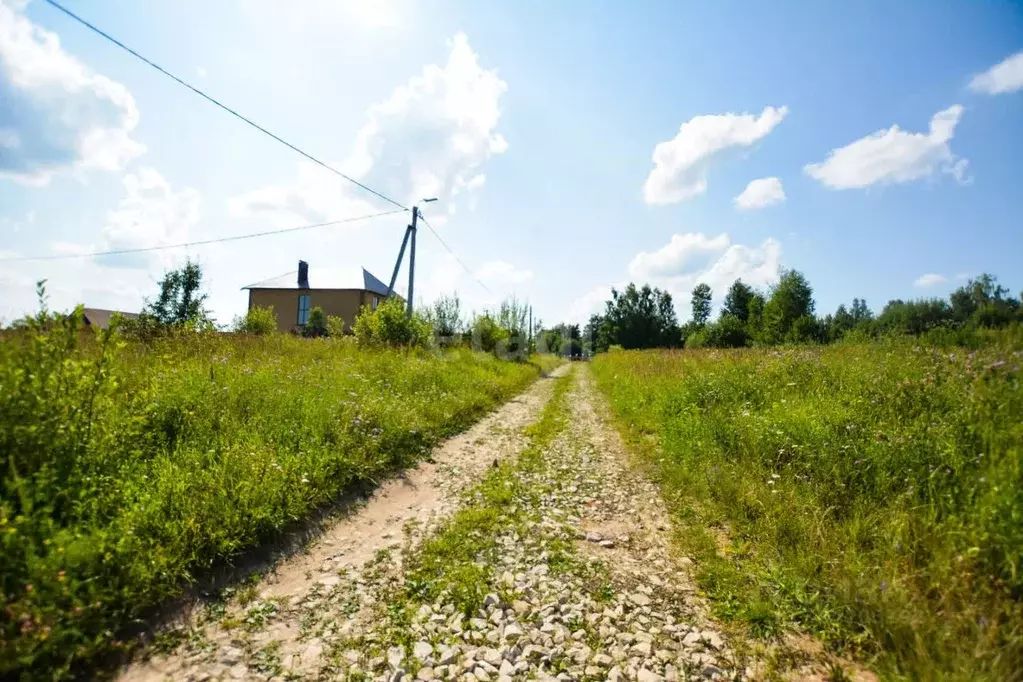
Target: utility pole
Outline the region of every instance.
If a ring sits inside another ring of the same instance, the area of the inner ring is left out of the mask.
[[[414,280],[415,261],[416,251],[416,238],[417,222],[419,211],[418,206],[413,206],[412,213],[412,222],[410,226],[411,244],[409,274],[407,309],[407,315],[411,318],[413,314]]]
[[[407,227],[399,252],[388,288],[388,299],[392,295],[406,247],[411,242],[409,276],[409,281],[407,293],[407,313],[410,318],[413,313],[414,281],[416,246],[416,235],[419,212],[418,206],[412,206],[412,221]],[[426,203],[438,200],[435,198],[422,199]]]

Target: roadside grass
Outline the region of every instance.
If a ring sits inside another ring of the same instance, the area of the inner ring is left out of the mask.
[[[719,617],[741,623],[757,636],[772,637],[793,628],[814,633],[833,649],[860,655],[889,679],[1023,680],[1023,392],[1021,388],[1023,353],[1017,339],[1006,336],[981,350],[940,349],[907,341],[784,350],[613,352],[596,357],[591,366],[628,442],[650,463],[675,518],[679,544],[696,562],[696,577]]]
[[[190,334],[139,344],[81,329],[81,317],[43,319],[30,331],[5,336],[0,343],[0,580],[3,597],[0,677],[58,678],[82,674],[133,645],[130,634],[152,610],[208,570],[265,541],[355,485],[375,481],[423,456],[439,440],[464,429],[492,407],[519,391],[557,360],[542,357],[527,363],[511,363],[463,349],[440,353],[358,349],[347,340]],[[269,614],[252,613],[252,623]]]

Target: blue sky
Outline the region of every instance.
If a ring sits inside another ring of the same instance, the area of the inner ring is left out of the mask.
[[[776,280],[779,266],[802,270],[814,286],[820,313],[862,296],[877,310],[889,299],[946,294],[967,276],[992,271],[1016,293],[1023,284],[1023,6],[1017,3],[633,3],[587,2],[445,3],[242,0],[137,3],[126,0],[67,0],[67,6],[156,61],[299,146],[403,203],[437,194],[425,215],[473,273],[468,275],[425,229],[419,233],[416,293],[428,299],[456,289],[468,308],[481,308],[511,294],[530,301],[542,320],[580,319],[600,308],[610,286],[644,280],[672,291],[682,320],[693,284],[707,280],[719,297],[736,276],[764,288]],[[0,258],[83,253],[208,239],[363,215],[390,207],[244,125],[39,1],[0,2]],[[345,226],[217,245],[119,257],[39,261],[0,260],[0,317],[8,320],[33,308],[35,280],[47,277],[52,307],[86,305],[137,311],[165,269],[195,257],[205,265],[213,310],[223,324],[244,311],[248,299],[239,287],[292,270],[299,257],[311,262],[311,277],[360,264],[387,279],[407,220],[399,214]]]

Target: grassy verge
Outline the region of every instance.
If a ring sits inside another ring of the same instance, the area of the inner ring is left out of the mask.
[[[630,443],[648,456],[681,529],[679,540],[696,561],[698,579],[720,617],[745,623],[756,635],[771,636],[793,626],[819,635],[832,647],[866,656],[884,676],[896,679],[1018,679],[1023,666],[1023,400],[1020,346],[999,343],[975,353],[895,343],[792,350],[610,353],[594,360],[592,368]]]
[[[206,569],[266,540],[355,484],[376,479],[417,459],[440,439],[461,430],[534,379],[542,368],[539,364],[510,363],[462,350],[440,354],[358,350],[344,340],[305,340],[282,336],[260,338],[194,335],[160,341],[150,346],[128,344],[111,335],[98,336],[50,321],[50,328],[6,337],[0,344],[0,584],[4,598],[0,674],[57,678],[93,666],[98,658],[126,648],[123,636],[136,621]]]

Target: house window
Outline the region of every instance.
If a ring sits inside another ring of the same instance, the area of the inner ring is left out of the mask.
[[[379,297],[377,296],[373,296],[372,299],[372,310],[376,310],[379,304]]]
[[[299,295],[298,306],[298,325],[303,326],[308,322],[310,305],[310,298],[308,294]]]

